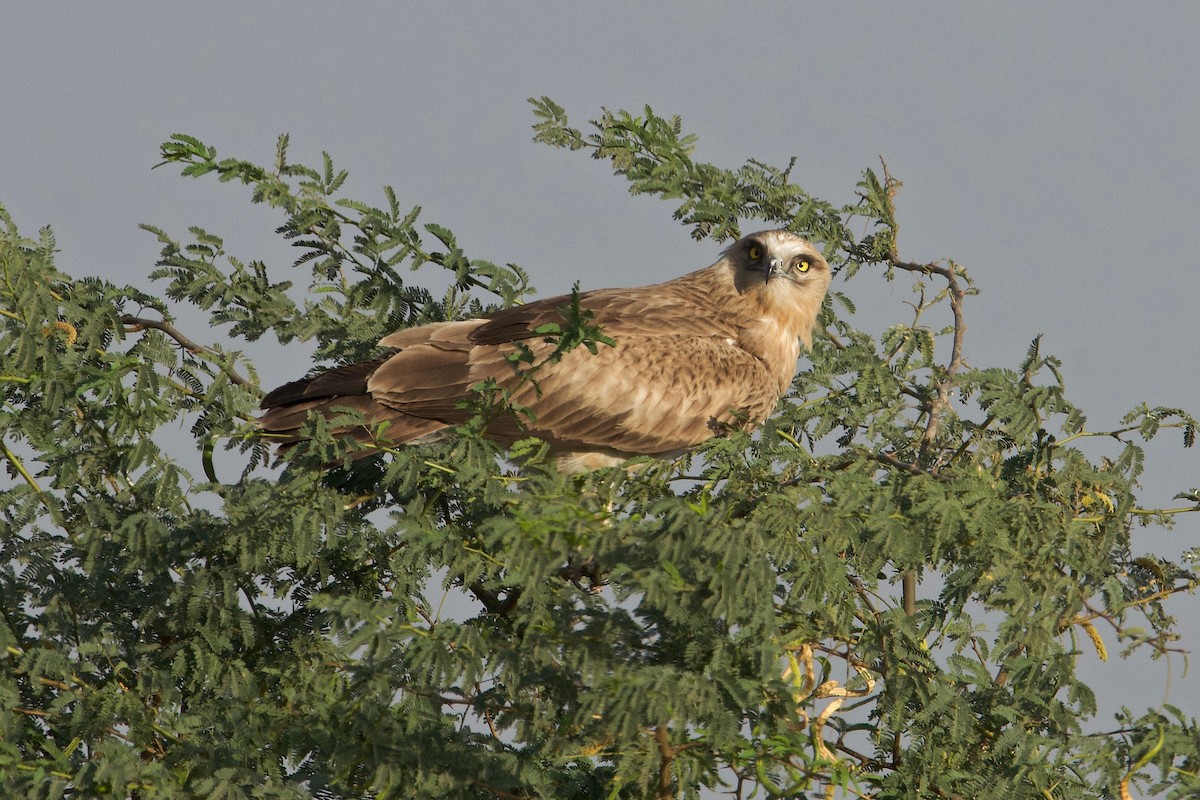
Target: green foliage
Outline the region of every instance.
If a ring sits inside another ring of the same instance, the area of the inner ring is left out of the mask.
[[[1066,396],[1061,365],[1035,341],[1015,368],[965,366],[965,301],[976,293],[959,264],[906,262],[898,256],[891,175],[865,172],[858,204],[840,208],[808,196],[784,170],[752,161],[735,170],[697,162],[679,119],[605,112],[584,136],[549,98],[534,101],[536,140],[608,160],[634,191],[679,201],[674,215],[698,237],[733,238],[748,219],[819,239],[844,280],[912,279],[916,313],[875,338],[853,327],[853,303],[832,292],[811,357],[776,416],[753,436],[734,430],[682,462],[564,477],[550,468],[538,441],[519,442],[504,460],[470,423],[454,439],[351,462],[320,418],[277,469],[251,423],[260,387],[241,354],[196,342],[174,327],[169,300],[206,310],[224,339],[312,340],[326,365],[372,356],[377,338],[402,326],[472,315],[515,302],[528,290],[523,271],[465,256],[447,228],[418,222],[387,188],[382,209],[338,195],[347,175],[326,156],[320,169],[288,163],[283,136],[272,168],[230,158],[183,134],[163,145],[163,160],[188,175],[241,183],[285,217],[279,232],[300,250],[292,269],[229,256],[220,237],[195,228],[187,245],[150,226],[164,247],[156,273],[166,298],[56,271],[50,232],[28,241],[4,214],[0,246],[0,445],[8,476],[0,488],[0,771],[7,796],[605,798],[730,796],[1047,798],[1120,797],[1131,791],[1182,799],[1200,792],[1200,727],[1171,706],[1100,724],[1092,691],[1076,674],[1081,653],[1169,654],[1175,633],[1164,601],[1195,584],[1184,566],[1131,550],[1130,529],[1200,509],[1200,491],[1182,492],[1178,509],[1142,508],[1137,498],[1143,440],[1177,429],[1190,447],[1197,423],[1182,409],[1138,407],[1114,430],[1094,431]],[[576,301],[552,330],[561,348],[609,346]],[[452,283],[441,299],[405,281],[401,267],[447,269]],[[158,441],[187,420],[198,445],[180,464]],[[241,477],[215,475],[215,445],[245,464]],[[905,577],[922,579],[922,598],[901,599]],[[1078,448],[1085,439],[1109,450],[1098,461]]]

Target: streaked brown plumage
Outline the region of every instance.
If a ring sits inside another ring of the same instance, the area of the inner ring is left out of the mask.
[[[578,471],[614,465],[636,455],[673,456],[731,426],[752,427],[768,417],[794,376],[801,341],[810,346],[812,329],[830,280],[830,271],[819,251],[803,238],[784,231],[764,231],[737,240],[714,265],[658,285],[582,292],[578,301],[616,346],[598,344],[596,354],[577,346],[556,362],[542,363],[555,347],[534,329],[564,321],[560,310],[571,301],[567,296],[547,298],[477,319],[433,324],[398,331],[379,342],[397,351],[381,360],[334,369],[278,388],[264,397],[261,428],[286,440],[313,410],[333,416],[346,407],[362,414],[366,424],[338,431],[364,441],[398,445],[425,440],[469,419],[472,411],[461,407],[479,381],[491,380],[510,394],[512,404],[532,411],[532,416],[500,412],[491,422],[486,434],[504,443],[532,435],[547,440],[561,470]],[[530,349],[538,365],[532,380],[517,373],[507,356],[517,350],[517,342]]]

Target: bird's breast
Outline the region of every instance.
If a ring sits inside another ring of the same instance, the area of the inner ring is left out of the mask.
[[[761,317],[743,329],[738,343],[742,348],[762,361],[776,381],[781,395],[790,384],[795,373],[800,351],[799,334],[792,328],[782,324],[774,317]]]

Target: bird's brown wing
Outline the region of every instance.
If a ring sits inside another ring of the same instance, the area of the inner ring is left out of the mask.
[[[729,322],[710,313],[695,313],[700,309],[712,310],[711,297],[699,293],[687,284],[677,281],[648,287],[605,289],[581,293],[578,297],[580,308],[591,314],[591,322],[607,335],[660,335],[666,333],[691,333],[702,336],[720,334],[736,336],[736,330]],[[470,341],[476,344],[502,344],[537,337],[539,328],[551,324],[563,325],[567,319],[563,311],[573,302],[570,295],[561,295],[498,311],[485,317],[483,323],[469,332]],[[390,343],[389,338],[382,341],[387,346],[398,346]]]
[[[564,325],[567,319],[565,312],[573,300],[568,294],[544,299],[498,311],[485,318],[482,324],[470,333],[470,340],[475,344],[494,345],[523,340],[538,336],[537,330],[549,324]],[[637,315],[630,310],[631,304],[644,304],[644,300],[631,290],[610,289],[579,294],[580,309],[590,312],[593,323],[603,328],[618,327],[623,332],[633,332],[630,327],[636,326]]]
[[[511,390],[523,382],[507,357],[517,351],[512,342],[521,341],[543,361],[554,347],[535,331],[545,323],[566,323],[562,310],[572,299],[561,295],[499,312],[487,318],[431,324],[401,330],[381,339],[380,345],[398,350],[390,356],[370,362],[337,368],[283,386],[266,395],[261,405],[266,411],[259,424],[283,443],[291,442],[310,411],[320,411],[331,417],[339,409],[350,409],[362,414],[367,425],[340,430],[365,441],[379,422],[389,423],[384,433],[396,445],[420,439],[447,425],[465,422],[473,412],[462,407],[473,398],[472,388],[481,381],[491,381]],[[595,321],[607,329],[639,328],[639,315],[626,313],[646,304],[628,290],[605,290],[588,295]],[[528,434],[519,415],[497,414],[489,431],[498,438],[514,440]]]
[[[733,344],[729,338],[680,334],[652,336],[617,334],[615,346],[600,345],[594,355],[583,346],[571,350],[556,362],[542,362],[554,348],[549,344],[530,339],[535,364],[515,367],[506,356],[517,349],[511,344],[481,345],[462,342],[456,350],[431,343],[409,346],[383,363],[368,379],[370,394],[381,404],[409,416],[456,424],[467,421],[476,410],[462,406],[475,384],[489,380],[508,393],[509,403],[519,411],[499,414],[492,420],[488,434],[504,441],[535,434],[562,450],[608,449],[630,455],[674,452],[704,441],[726,425],[758,424],[771,412],[778,398],[778,383],[759,360]]]

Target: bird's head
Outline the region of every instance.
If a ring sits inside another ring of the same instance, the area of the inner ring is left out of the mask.
[[[770,230],[747,235],[730,246],[724,253],[725,259],[731,268],[734,285],[739,294],[757,303],[765,314],[777,320],[809,344],[811,330],[831,279],[830,268],[818,248],[802,237],[784,230]]]

